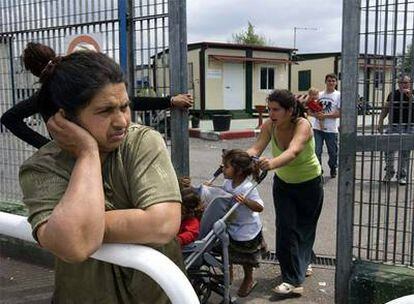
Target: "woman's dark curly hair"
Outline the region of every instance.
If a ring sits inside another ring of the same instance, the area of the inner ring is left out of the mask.
[[[292,109],[292,122],[294,122],[300,117],[306,118],[306,111],[303,105],[290,91],[286,90],[281,90],[277,89],[270,93],[267,98],[267,103],[272,102],[278,102],[283,109],[287,110]]]

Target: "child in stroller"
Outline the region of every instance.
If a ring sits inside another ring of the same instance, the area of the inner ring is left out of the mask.
[[[191,180],[188,178],[183,178],[179,180],[181,192],[182,200],[182,218],[179,232],[176,238],[179,243],[182,247],[189,244],[193,242],[198,238],[200,226],[200,220],[204,209],[197,191],[191,187]],[[185,183],[188,181],[188,185]]]
[[[201,221],[200,238],[196,243],[189,255],[187,250],[186,266],[191,281],[197,283],[204,282],[203,288],[211,289],[224,296],[224,300],[227,304],[230,297],[228,291],[229,285],[232,279],[232,264],[241,264],[244,272],[244,279],[237,293],[240,298],[248,295],[256,284],[253,278],[253,268],[259,265],[259,258],[262,247],[262,226],[258,212],[263,211],[263,203],[255,187],[266,176],[266,172],[260,173],[257,163],[244,151],[236,149],[224,151],[222,169],[225,180],[223,185],[218,189],[221,193],[214,198],[210,187],[200,186],[202,199],[207,205]],[[202,280],[208,277],[197,269],[194,265],[199,266],[195,261],[198,257],[202,257],[207,264],[222,267],[224,277],[212,276],[215,281],[223,284],[221,291],[217,292],[217,286],[211,286],[211,281]],[[218,252],[212,248],[217,244],[219,238],[223,255],[217,263],[207,251]],[[202,289],[200,286],[195,286],[196,291]],[[252,183],[251,176],[256,183]],[[228,262],[230,259],[230,268]]]

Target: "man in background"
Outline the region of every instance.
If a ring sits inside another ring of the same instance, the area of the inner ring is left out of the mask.
[[[329,157],[328,161],[328,165],[330,169],[330,177],[335,178],[337,174],[338,137],[338,129],[341,103],[340,92],[336,90],[337,82],[337,76],[332,73],[325,75],[325,90],[319,93],[319,101],[323,107],[322,111],[312,113],[308,113],[314,118],[311,121],[314,133],[315,143],[315,151],[321,165],[322,165],[322,150],[325,141]]]

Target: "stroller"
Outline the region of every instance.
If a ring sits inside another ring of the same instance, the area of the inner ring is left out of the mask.
[[[226,227],[226,222],[237,208],[239,204],[232,200],[232,195],[222,190],[223,192],[211,200],[204,212],[201,220],[200,239],[189,245],[183,248],[184,261],[189,279],[199,298],[201,304],[206,304],[213,291],[223,298],[222,303],[235,303],[230,296],[230,275],[229,268],[230,264],[228,247],[230,242]],[[268,171],[262,171],[258,182],[254,183],[252,187],[244,194],[247,195],[266,177]],[[222,172],[222,167],[218,168],[209,182],[212,183]],[[199,186],[200,191],[203,186]]]

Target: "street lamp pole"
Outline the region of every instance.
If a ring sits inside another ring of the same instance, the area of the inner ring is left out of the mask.
[[[293,48],[296,49],[296,34],[297,36],[296,32],[299,30],[311,30],[315,31],[319,29],[311,27],[310,27],[294,27],[294,43]]]

